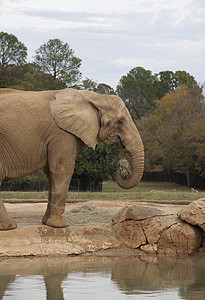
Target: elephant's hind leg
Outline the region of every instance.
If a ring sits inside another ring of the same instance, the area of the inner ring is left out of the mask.
[[[0,200],[0,230],[8,230],[15,229],[17,226],[16,222],[12,220],[12,219],[8,214],[3,203],[1,199]]]

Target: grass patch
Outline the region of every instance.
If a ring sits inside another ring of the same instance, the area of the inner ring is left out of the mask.
[[[71,201],[74,200],[131,200],[135,201],[140,200],[145,200],[152,201],[150,200],[169,201],[192,201],[201,198],[205,198],[205,191],[199,191],[197,194],[190,189],[184,186],[178,185],[174,183],[162,182],[140,182],[138,186],[134,188],[129,190],[125,190],[119,187],[117,183],[109,182],[105,182],[103,185],[103,192],[68,192],[67,199]],[[12,192],[2,191],[0,196],[4,199],[47,199],[48,195],[47,191],[41,192]]]

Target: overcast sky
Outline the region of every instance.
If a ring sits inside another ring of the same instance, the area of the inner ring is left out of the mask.
[[[28,61],[32,61],[33,56],[39,47],[50,39],[57,38],[66,43],[74,50],[76,56],[82,59],[81,71],[84,77],[108,84],[115,88],[122,76],[127,74],[132,68],[140,66],[155,73],[165,70],[185,70],[195,77],[197,81],[201,83],[205,82],[205,0],[87,0],[0,0],[0,31],[14,34],[28,49]]]

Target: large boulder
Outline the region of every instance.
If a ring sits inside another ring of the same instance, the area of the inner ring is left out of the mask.
[[[204,232],[205,230],[205,198],[201,198],[201,199],[193,201],[193,202],[186,206],[181,210],[178,213],[178,215],[180,219],[185,221],[190,224],[201,227]]]
[[[141,205],[134,205],[132,206],[128,206],[122,209],[113,216],[113,225],[117,237],[124,245],[133,249],[138,248],[147,253],[170,254],[178,255],[179,254],[190,254],[195,250],[200,248],[202,241],[202,230],[184,222],[174,213],[170,213],[160,208],[150,207]]]

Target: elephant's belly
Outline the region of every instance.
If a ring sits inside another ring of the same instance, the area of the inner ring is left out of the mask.
[[[39,153],[34,151],[29,153],[28,152],[16,153],[12,150],[11,152],[4,149],[3,156],[1,151],[0,160],[0,181],[5,181],[16,178],[25,176],[34,172],[46,166],[47,164],[47,158],[46,151],[42,151],[45,153]]]
[[[46,163],[41,162],[43,163],[35,166],[29,167],[24,167],[12,170],[9,170],[8,174],[6,176],[3,180],[6,181],[17,178],[22,177],[23,177],[32,173],[36,171],[45,167],[46,165]]]

